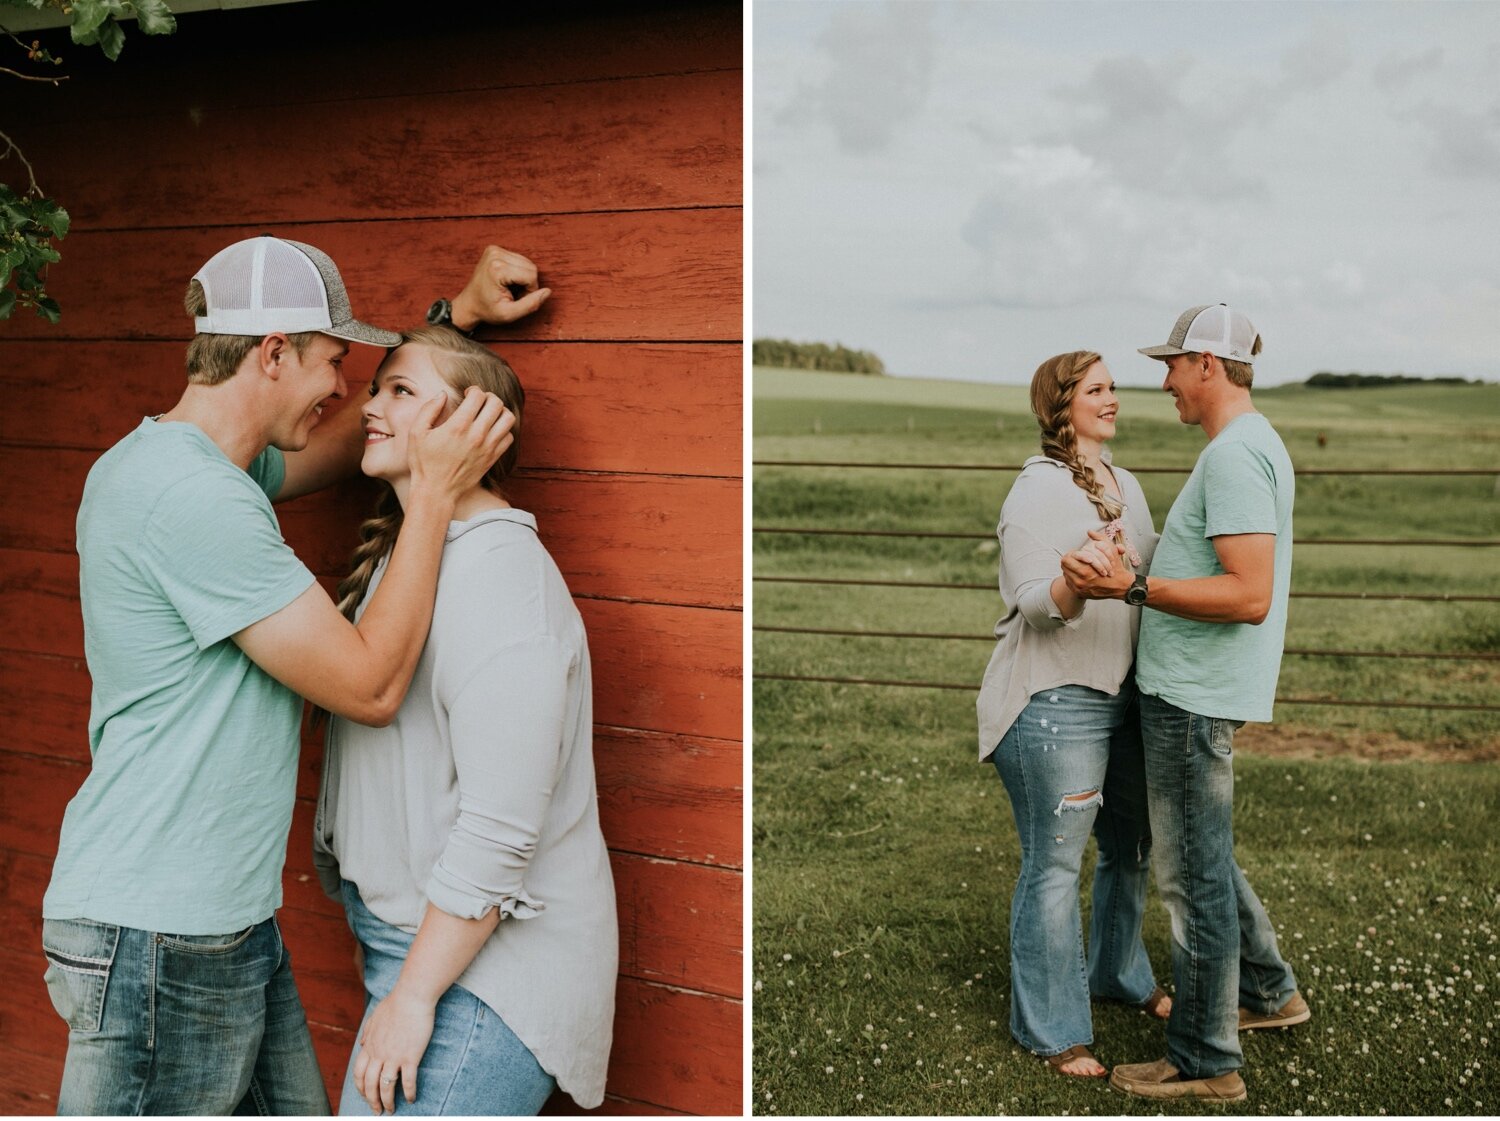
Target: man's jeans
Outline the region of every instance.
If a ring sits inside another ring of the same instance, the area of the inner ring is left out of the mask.
[[[1009,794],[1020,838],[1021,864],[1011,907],[1011,1034],[1024,1046],[1038,1055],[1055,1055],[1074,1045],[1093,1043],[1090,997],[1144,1003],[1156,986],[1140,933],[1149,878],[1150,835],[1134,684],[1128,680],[1114,696],[1079,685],[1062,686],[1035,693],[991,756]],[[1079,900],[1080,863],[1091,831],[1098,841],[1087,964],[1085,958]]]
[[[172,935],[81,920],[45,920],[42,939],[48,963],[46,981],[54,1007],[70,1028],[68,1050],[58,1102],[58,1115],[327,1115],[329,1104],[279,928],[273,917],[236,934],[198,936]]]
[[[1188,1078],[1207,1078],[1238,1069],[1244,1062],[1238,1040],[1238,1006],[1262,1013],[1278,1010],[1297,988],[1292,971],[1279,953],[1275,934],[1263,906],[1234,860],[1232,821],[1233,793],[1232,738],[1240,722],[1193,714],[1143,692],[1140,702],[1155,876],[1171,922],[1174,1003],[1166,1031],[1169,1060]]]

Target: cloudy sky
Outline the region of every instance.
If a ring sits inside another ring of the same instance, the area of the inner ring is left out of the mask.
[[[756,0],[753,12],[753,334],[835,342],[876,351],[892,373],[1022,383],[1049,354],[1085,347],[1102,351],[1121,385],[1156,384],[1161,367],[1134,348],[1163,342],[1184,307],[1222,301],[1245,309],[1265,340],[1256,384],[1300,380],[1316,370],[1454,374],[1500,381],[1500,0],[1409,2],[1021,2]]]

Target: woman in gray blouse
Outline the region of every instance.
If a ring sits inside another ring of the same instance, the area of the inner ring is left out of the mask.
[[[1092,1055],[1091,998],[1131,1002],[1164,1019],[1171,999],[1157,986],[1141,938],[1150,842],[1141,741],[1132,671],[1140,608],[1115,600],[1084,601],[1071,592],[1061,574],[1061,555],[1082,548],[1106,572],[1111,565],[1097,550],[1122,546],[1139,572],[1146,572],[1156,539],[1146,499],[1133,475],[1111,465],[1106,443],[1113,437],[1119,404],[1109,372],[1097,352],[1082,351],[1055,356],[1038,367],[1031,384],[1031,406],[1040,426],[1042,455],[1028,459],[1003,504],[998,530],[1001,547],[999,585],[1008,610],[994,630],[998,641],[985,674],[978,702],[980,760],[992,760],[1009,794],[1020,839],[1021,865],[1011,907],[1011,1032],[1020,1043],[1064,1074],[1099,1077],[1108,1072]],[[1079,903],[1080,862],[1091,830],[1098,842],[1088,954],[1085,958]],[[1088,531],[1106,531],[1115,545],[1092,542]]]
[[[598,819],[593,763],[590,664],[583,624],[556,566],[537,537],[535,519],[505,502],[499,486],[515,465],[525,396],[512,370],[493,353],[444,326],[409,331],[379,368],[363,411],[367,439],[361,470],[388,484],[374,518],[365,523],[353,571],[340,587],[340,607],[353,618],[378,584],[398,528],[410,477],[405,446],[424,401],[439,394],[456,403],[469,384],[497,393],[517,417],[516,441],[455,511],[443,555],[430,634],[405,700],[390,726],[379,728],[332,720],[313,841],[323,887],[343,902],[362,951],[367,1008],[344,1084],[340,1114],[535,1115],[557,1086],[586,1109],[601,1104],[611,1039],[618,928],[610,865]]]

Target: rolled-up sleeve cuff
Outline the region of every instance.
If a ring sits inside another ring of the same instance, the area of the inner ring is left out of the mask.
[[[1018,609],[1028,625],[1039,631],[1049,631],[1064,627],[1076,626],[1083,616],[1083,611],[1071,618],[1065,617],[1052,598],[1050,590],[1051,582],[1050,577],[1023,590],[1018,599]]]
[[[514,893],[493,897],[475,893],[471,887],[455,883],[450,877],[444,875],[441,868],[435,868],[429,880],[426,893],[429,902],[446,913],[462,919],[476,919],[484,917],[493,909],[498,908],[502,920],[534,918],[546,909],[545,903],[535,899],[522,889]]]

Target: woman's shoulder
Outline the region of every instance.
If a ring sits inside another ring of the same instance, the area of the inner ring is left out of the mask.
[[[1043,456],[1033,456],[1025,460],[1007,495],[1006,504],[1035,501],[1045,496],[1049,498],[1053,495],[1065,492],[1067,488],[1076,488],[1070,469],[1059,461]]]
[[[548,636],[561,637],[572,631],[565,616],[577,615],[564,579],[537,533],[534,517],[519,510],[496,511],[504,516],[478,518],[450,529],[439,586],[439,610],[448,626],[497,644]]]

